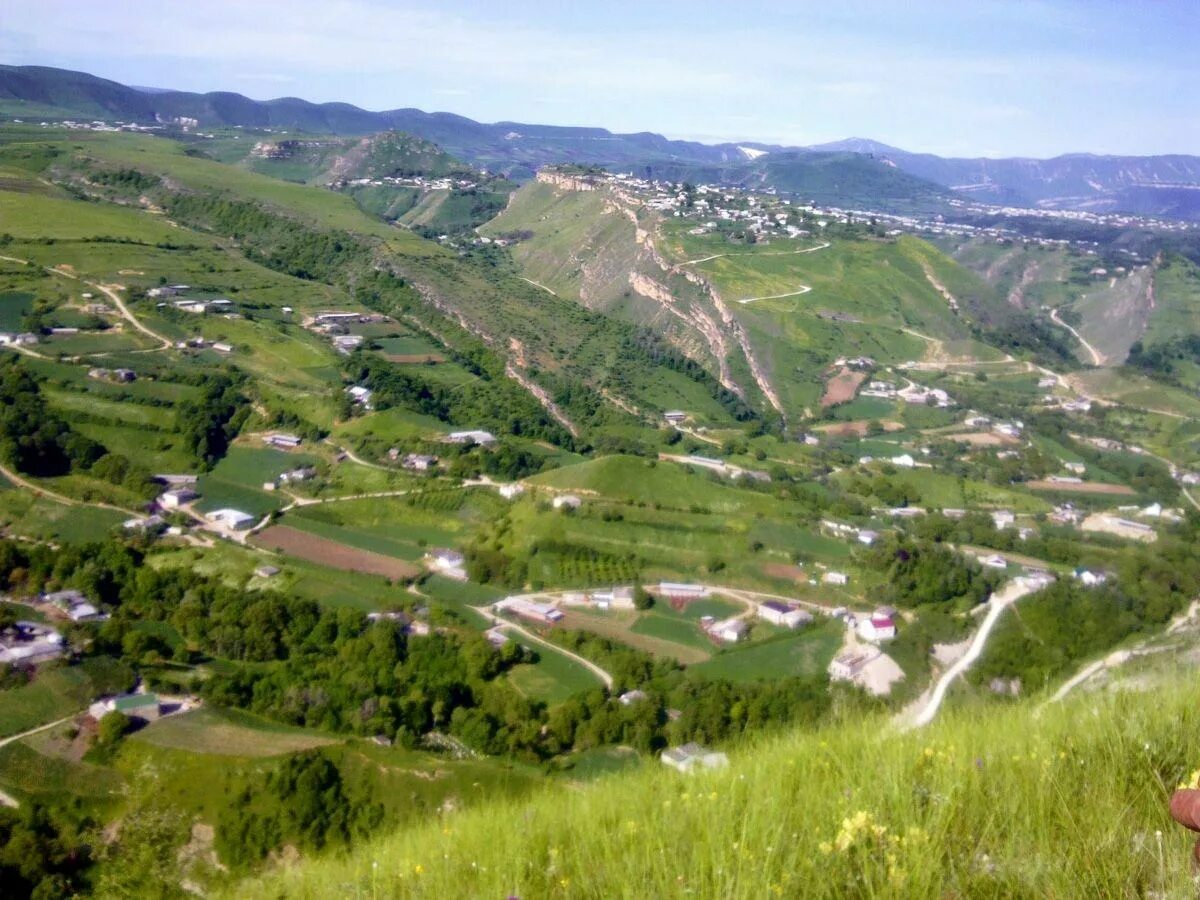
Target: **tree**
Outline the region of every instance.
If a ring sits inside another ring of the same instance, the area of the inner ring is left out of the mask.
[[[634,584],[633,593],[633,602],[636,609],[641,610],[646,610],[651,608],[654,603],[654,598],[644,587],[640,582]]]
[[[129,717],[118,711],[112,711],[103,716],[99,721],[96,741],[99,746],[112,747],[126,734],[132,729],[132,722]]]

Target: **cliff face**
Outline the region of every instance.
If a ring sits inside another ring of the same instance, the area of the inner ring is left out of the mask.
[[[543,169],[538,171],[536,178],[538,182],[550,185],[561,190],[582,191],[597,191],[597,186],[585,177],[566,174],[556,170]]]

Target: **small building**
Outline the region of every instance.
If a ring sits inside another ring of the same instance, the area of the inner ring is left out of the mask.
[[[879,537],[879,533],[876,531],[868,529],[860,529],[856,535],[858,542],[868,546],[872,545]]]
[[[279,574],[281,570],[276,566],[267,564],[257,567],[254,571],[255,576],[262,578],[271,578]]]
[[[981,564],[986,567],[1001,570],[1007,569],[1008,563],[1006,559],[999,554],[992,554],[978,557]]]
[[[504,484],[499,486],[498,491],[501,497],[511,500],[524,493],[525,487],[517,482]]]
[[[200,495],[189,487],[179,487],[166,491],[158,496],[156,502],[162,509],[177,509],[197,499]]]
[[[995,528],[1001,530],[1015,525],[1015,515],[1011,511],[1005,510],[996,510],[991,513],[991,517]]]
[[[1106,573],[1101,572],[1097,573],[1083,568],[1076,568],[1073,572],[1073,577],[1086,587],[1092,587],[1101,585],[1107,582],[1109,577]]]
[[[728,758],[726,754],[709,750],[696,743],[692,742],[678,747],[667,749],[659,756],[663,764],[684,773],[689,773],[696,770],[725,768],[728,764]]]
[[[250,528],[256,521],[254,516],[245,512],[231,508],[222,508],[206,514],[206,519],[214,525],[233,531],[240,531]]]
[[[352,386],[347,389],[347,393],[353,402],[366,408],[370,409],[373,393],[370,389],[360,386]]]
[[[708,597],[710,592],[706,586],[699,584],[689,584],[666,582],[661,582],[658,587],[659,594],[669,600],[686,601]]]
[[[710,635],[725,643],[737,643],[748,633],[748,624],[743,620],[736,617],[712,624],[709,628]]]
[[[17,621],[12,625],[0,631],[0,664],[17,665],[34,665],[61,657],[66,649],[62,635],[55,630],[39,623],[24,621]]]
[[[294,449],[302,444],[302,438],[296,435],[285,433],[273,433],[265,436],[263,440],[267,445],[281,449]]]
[[[97,722],[110,712],[119,712],[131,718],[136,718],[149,722],[157,720],[161,714],[161,701],[156,693],[131,693],[108,698],[92,704],[87,712]]]
[[[215,342],[211,345],[213,350],[224,354],[232,353],[234,349],[233,345],[226,342]]]
[[[467,430],[463,431],[451,432],[446,439],[449,443],[460,444],[474,444],[482,446],[488,446],[496,443],[496,439],[494,435],[488,431],[478,430]]]
[[[438,456],[410,453],[403,458],[402,467],[409,470],[418,471],[427,471],[437,466],[438,460]]]
[[[643,691],[639,689],[634,689],[621,694],[618,699],[620,703],[625,706],[629,706],[635,703],[648,699],[648,695]]]
[[[859,636],[864,640],[874,643],[895,639],[896,629],[893,618],[873,615],[860,620],[857,627]]]
[[[683,423],[688,418],[688,414],[686,412],[678,410],[669,410],[663,413],[663,419],[672,425],[677,425]]]
[[[834,571],[826,571],[822,577],[822,581],[827,584],[838,585],[847,585],[850,577],[845,573]]]
[[[761,619],[777,626],[794,629],[814,621],[811,613],[799,607],[772,600],[760,604],[758,608],[758,614]]]
[[[558,509],[578,509],[582,504],[581,498],[576,495],[570,494],[562,494],[554,497],[552,501],[553,508]]]
[[[442,570],[455,569],[461,569],[465,563],[465,557],[462,552],[448,548],[437,548],[431,551],[430,556],[435,568]]]
[[[43,602],[51,604],[65,613],[72,621],[79,622],[95,621],[106,618],[92,602],[78,590],[68,589],[42,595]]]
[[[282,473],[279,477],[279,481],[283,483],[294,483],[307,481],[312,479],[316,474],[316,469],[313,467],[301,467]]]

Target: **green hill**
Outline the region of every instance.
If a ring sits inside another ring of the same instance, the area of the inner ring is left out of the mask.
[[[1192,738],[1200,724],[1200,685],[1192,677],[1145,692],[1117,692],[1105,697],[1085,697],[1037,712],[1030,706],[959,712],[924,730],[902,734],[878,716],[815,733],[764,739],[731,751],[729,768],[688,777],[657,765],[575,791],[550,788],[526,800],[501,801],[355,848],[350,857],[311,861],[238,887],[237,893],[313,898],[349,892],[382,897],[759,897],[1133,896],[1191,896],[1190,839],[1167,815],[1168,794],[1197,767],[1200,745]]]

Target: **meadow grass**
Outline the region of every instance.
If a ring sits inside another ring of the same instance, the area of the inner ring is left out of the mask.
[[[318,859],[239,885],[235,895],[273,897],[688,897],[757,898],[774,896],[934,898],[952,896],[1037,897],[1195,896],[1189,867],[1191,838],[1167,816],[1166,798],[1200,761],[1200,681],[1181,675],[1152,697],[1134,691],[1078,698],[1035,715],[1034,706],[980,706],[944,715],[926,730],[902,733],[876,715],[819,731],[760,737],[730,751],[729,768],[686,777],[656,764],[571,791],[550,784],[525,799],[497,802],[355,847],[348,855]]]

